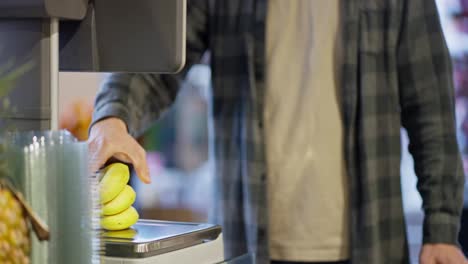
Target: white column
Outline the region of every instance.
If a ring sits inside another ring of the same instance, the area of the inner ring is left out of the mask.
[[[52,130],[58,130],[59,108],[59,89],[58,85],[59,71],[59,20],[56,18],[51,18],[49,21],[49,49],[50,63],[49,67],[50,81],[50,106],[51,114],[50,125]]]

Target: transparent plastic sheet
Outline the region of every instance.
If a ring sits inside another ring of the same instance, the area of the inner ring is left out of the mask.
[[[99,210],[97,182],[97,176],[89,173],[87,143],[79,142],[70,134],[64,131],[40,131],[34,132],[13,133],[3,136],[8,145],[8,157],[12,170],[12,180],[17,187],[24,195],[27,201],[33,209],[47,224],[50,230],[50,240],[41,242],[35,237],[34,233],[31,234],[32,240],[31,263],[61,263],[74,264],[99,263],[100,242],[98,233],[99,223]]]

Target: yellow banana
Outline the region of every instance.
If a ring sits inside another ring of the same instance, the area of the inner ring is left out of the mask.
[[[128,166],[124,164],[120,163],[115,163],[106,167],[104,171],[104,175],[100,183],[100,195],[101,203],[104,204],[110,201],[116,197],[124,188],[129,180],[130,175]]]
[[[135,208],[133,207],[129,207],[129,208],[122,212],[118,214],[110,216],[104,216],[101,220],[101,225],[104,229],[113,231],[122,230],[126,229],[135,224],[138,220],[139,216]]]
[[[135,229],[129,228],[127,229],[116,231],[107,231],[103,233],[104,238],[105,237],[112,238],[133,239],[137,234],[137,232]]]
[[[127,185],[126,185],[122,191],[112,200],[102,206],[102,214],[106,216],[109,215],[114,215],[119,213],[125,210],[131,206],[134,202],[136,198],[136,194],[134,190],[131,186]]]

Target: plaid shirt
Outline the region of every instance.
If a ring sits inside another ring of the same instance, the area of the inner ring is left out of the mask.
[[[464,179],[455,134],[453,94],[451,64],[439,22],[434,0],[342,0],[344,62],[343,66],[342,111],[345,128],[345,153],[350,185],[351,232],[352,262],[361,264],[392,263],[409,263],[400,181],[400,162],[401,156],[400,129],[402,125],[407,129],[410,139],[410,149],[415,161],[415,169],[419,178],[418,188],[422,196],[425,215],[423,235],[425,243],[457,243]],[[213,87],[213,108],[215,139],[217,200],[212,221],[222,224],[227,258],[248,251],[255,254],[257,263],[269,263],[266,187],[267,180],[264,147],[264,134],[262,116],[265,88],[265,20],[267,9],[267,0],[189,0],[188,12],[187,53],[187,66],[198,62],[205,51],[210,49]],[[130,74],[115,74],[110,77],[97,96],[94,117],[94,122],[110,116],[118,116],[126,122],[131,134],[136,136],[145,130],[176,97],[182,75]]]

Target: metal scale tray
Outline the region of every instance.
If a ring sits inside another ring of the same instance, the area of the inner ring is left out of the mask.
[[[104,250],[104,255],[109,257],[132,258],[146,258],[186,248],[196,245],[211,241],[216,240],[221,233],[221,226],[210,224],[189,223],[160,221],[156,220],[140,220],[131,228],[136,232],[131,236],[127,237],[123,234],[128,234],[128,230],[125,232],[119,231],[115,232],[111,231],[103,233]]]

